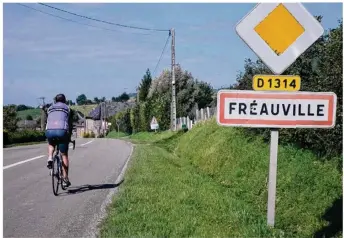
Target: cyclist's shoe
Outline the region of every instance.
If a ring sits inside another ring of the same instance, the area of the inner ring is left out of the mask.
[[[64,177],[63,182],[63,186],[67,187],[71,186],[71,181],[70,183],[69,179],[65,179]]]
[[[52,159],[48,159],[47,163],[47,167],[48,169],[52,169],[53,164],[53,160]]]

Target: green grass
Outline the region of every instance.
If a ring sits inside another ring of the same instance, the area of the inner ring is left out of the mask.
[[[120,138],[128,136],[128,135],[122,132],[111,131],[106,137],[109,138]]]
[[[158,142],[167,138],[168,138],[175,134],[174,133],[170,131],[165,131],[167,132],[141,132],[134,134],[130,135],[129,138],[132,142],[137,143],[153,143]]]
[[[77,105],[71,106],[71,109],[79,111],[85,115],[85,116],[89,114],[92,110],[98,106],[97,104],[92,104],[90,105]]]
[[[41,113],[41,109],[37,109],[37,108],[35,109],[30,109],[17,112],[17,118],[19,118],[23,120],[25,120],[28,115],[30,115],[34,118],[32,119],[38,119],[36,118],[40,117]]]
[[[268,237],[311,237],[318,230],[328,224],[322,218],[327,208],[331,207],[333,202],[342,195],[341,174],[336,168],[337,164],[335,158],[331,161],[320,162],[312,153],[286,146],[279,146],[278,163],[278,175],[275,228],[270,230],[266,225],[267,183],[269,155],[269,146],[259,138],[249,138],[238,129],[220,127],[213,121],[201,125],[197,125],[188,133],[142,133],[134,135],[131,138],[148,144],[137,145],[123,184],[109,209],[108,216],[102,224],[101,237]]]
[[[127,173],[120,196],[110,207],[108,216],[101,232],[101,237],[184,237],[188,236],[199,237],[224,237],[229,235],[236,236],[243,235],[247,237],[251,234],[269,235],[273,234],[264,226],[264,216],[257,214],[252,214],[242,209],[242,201],[231,199],[232,195],[222,186],[205,176],[200,175],[189,164],[159,147],[144,145],[138,145],[133,156],[133,161]],[[256,233],[249,232],[256,229]]]
[[[267,189],[269,158],[269,145],[264,143],[262,139],[254,137],[250,138],[246,137],[237,129],[220,127],[213,121],[202,127],[198,126],[191,132],[181,138],[176,153],[188,160],[203,173],[211,177],[228,188],[235,196],[254,206],[255,210],[263,214],[266,214]],[[337,169],[337,158],[323,163],[318,160],[311,152],[294,148],[290,146],[279,146],[278,157],[276,216],[276,226],[292,236],[301,237],[309,237],[326,223],[319,218],[325,212],[326,208],[330,207],[333,201],[342,195],[341,174]]]

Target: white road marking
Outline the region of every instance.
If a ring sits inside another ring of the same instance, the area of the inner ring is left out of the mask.
[[[22,161],[9,165],[3,167],[3,170],[19,165],[24,163],[29,162],[34,160],[39,159],[46,156],[47,155],[42,155],[32,158]]]
[[[3,170],[19,165],[25,163],[38,159],[42,158],[43,157],[48,156],[46,155],[42,155],[32,158],[22,161],[12,164],[8,165],[3,167]],[[92,141],[89,141],[85,143],[80,145],[80,146],[84,146],[93,142],[95,140],[90,140]],[[73,146],[68,147],[71,148],[73,148]]]
[[[95,140],[91,140],[91,141],[85,143],[80,145],[80,146],[84,146],[93,142]]]

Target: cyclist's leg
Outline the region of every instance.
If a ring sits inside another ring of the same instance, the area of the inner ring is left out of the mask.
[[[69,147],[69,136],[66,132],[62,138],[61,136],[61,141],[59,144],[60,154],[61,152],[63,163],[63,174],[65,186],[70,186],[71,184],[68,177],[69,163],[68,153]]]
[[[52,159],[56,144],[56,143],[53,139],[55,138],[56,134],[54,131],[55,130],[46,130],[45,134],[47,138],[48,142],[48,155],[47,166],[50,170],[52,167],[53,161]]]

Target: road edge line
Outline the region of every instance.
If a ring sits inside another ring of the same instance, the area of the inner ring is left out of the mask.
[[[100,207],[100,211],[92,220],[88,228],[82,237],[90,237],[95,238],[99,235],[100,229],[99,225],[100,225],[103,220],[107,215],[107,207],[112,203],[112,199],[114,195],[118,192],[119,186],[116,187],[110,190]],[[120,173],[115,181],[115,185],[121,182],[127,169],[130,160],[132,156],[134,150],[135,144],[131,143],[132,142],[124,141],[131,146],[131,150],[123,167],[122,168]]]

